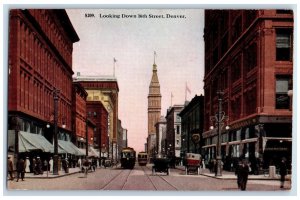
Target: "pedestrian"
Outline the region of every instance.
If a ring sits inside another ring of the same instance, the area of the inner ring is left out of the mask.
[[[32,161],[32,166],[31,166],[33,174],[36,175],[38,174],[36,164],[36,160],[34,157]]]
[[[43,162],[43,171],[49,171],[48,164],[48,162],[46,158]]]
[[[67,172],[68,174],[68,162],[67,158],[63,159],[62,160],[62,167],[66,174]]]
[[[239,165],[238,170],[238,186],[242,191],[246,190],[247,181],[248,181],[249,170],[249,166],[247,162],[248,161],[243,160],[241,164]]]
[[[235,169],[235,174],[237,177],[237,183],[239,190],[241,187],[240,185],[241,181],[240,174],[240,170],[242,167],[242,162],[240,161],[238,161],[238,163]]]
[[[53,171],[53,161],[52,157],[50,157],[49,164],[50,173],[54,172]]]
[[[83,159],[79,158],[77,164],[78,168],[79,166],[80,171],[82,171],[82,160]]]
[[[87,177],[88,171],[88,170],[90,166],[90,165],[89,161],[86,157],[83,162],[84,172],[85,177]]]
[[[25,163],[26,165],[25,171],[26,173],[30,173],[30,162],[29,157],[26,157]]]
[[[60,157],[58,157],[58,171],[61,171],[62,169],[62,158]]]
[[[42,166],[42,162],[40,158],[41,157],[37,157],[36,166],[36,170],[37,174],[43,174]]]
[[[285,158],[282,158],[279,166],[280,181],[281,185],[280,183],[280,188],[283,188],[284,186],[285,176],[287,175],[287,171],[286,160]]]
[[[13,180],[14,179],[13,174],[13,163],[10,157],[8,157],[7,167],[9,178],[9,180]]]
[[[205,159],[203,159],[202,162],[202,169],[206,169],[205,163]]]
[[[23,158],[20,158],[17,163],[17,168],[16,166],[17,172],[17,181],[18,183],[19,179],[21,175],[21,180],[24,181],[25,173],[26,164]]]

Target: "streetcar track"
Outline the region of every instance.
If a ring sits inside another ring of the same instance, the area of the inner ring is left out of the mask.
[[[113,181],[117,179],[117,177],[119,177],[122,173],[127,171],[128,170],[123,170],[123,169],[119,171],[121,172],[116,175],[109,181],[101,188],[99,189],[101,190],[105,190],[106,187],[110,185]],[[132,170],[130,170],[122,187],[122,191],[124,187],[127,182],[129,177]]]
[[[176,190],[178,191],[179,189],[172,184],[164,178],[162,176],[158,175],[155,176],[160,178],[170,186]],[[152,180],[151,180],[149,175],[145,173],[145,174],[149,179],[153,185],[156,189],[157,190],[158,190],[154,184]],[[147,168],[151,170],[153,170],[148,167],[148,166],[144,166]],[[143,170],[145,171],[144,168]]]
[[[102,190],[106,187],[111,183],[113,182],[111,181],[113,181],[124,171],[120,171],[120,173],[119,173],[115,176],[109,181],[101,188],[99,189]]]
[[[130,169],[130,170],[127,177],[126,178],[126,179],[122,187],[122,191],[123,190],[125,185],[127,182],[130,175],[133,170],[134,169]]]
[[[153,182],[149,176],[146,172],[143,166],[140,167],[143,169],[144,173],[146,176],[150,181],[155,189],[155,190],[159,190],[158,189]],[[145,167],[146,167],[146,166],[145,165]]]

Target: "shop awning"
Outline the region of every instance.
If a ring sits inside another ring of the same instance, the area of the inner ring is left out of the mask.
[[[19,131],[19,152],[28,152],[36,150],[40,150],[44,152],[48,152],[53,153],[54,151],[54,147],[44,136],[36,134],[26,132],[22,131]],[[15,131],[13,130],[8,130],[8,148],[10,149],[14,149],[15,139]],[[65,152],[61,149],[58,149],[58,153],[63,153]]]
[[[99,151],[93,148],[94,147],[89,147],[89,155],[91,151],[91,155],[93,155],[95,157],[99,157]]]
[[[88,157],[99,157],[99,152],[95,149],[93,147],[89,147],[88,150]],[[86,155],[86,149],[80,149],[81,152],[85,155]]]
[[[82,153],[78,147],[77,147],[71,142],[70,141],[58,140],[58,144],[60,148],[61,148],[67,153],[78,156],[81,156],[86,155]]]

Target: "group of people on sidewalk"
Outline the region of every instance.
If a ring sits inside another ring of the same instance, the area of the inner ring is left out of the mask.
[[[21,177],[22,182],[23,180],[24,182],[25,174],[25,170],[27,166],[26,163],[23,158],[21,158],[17,161],[16,165],[17,179],[16,181],[18,182]],[[8,157],[8,168],[9,180],[14,180],[14,175],[13,177],[14,172],[13,163],[10,157]]]
[[[250,169],[250,164],[245,160],[241,160],[239,163],[237,168],[236,169],[235,173],[237,176],[237,182],[238,188],[242,190],[243,191],[247,190],[246,189],[248,178],[249,173]],[[280,163],[279,166],[280,184],[280,188],[284,188],[284,186],[285,178],[287,174],[287,170],[286,159],[284,158],[282,158]]]

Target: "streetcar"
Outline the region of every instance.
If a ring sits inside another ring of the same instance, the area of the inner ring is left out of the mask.
[[[133,148],[129,147],[125,147],[127,148],[123,148],[121,152],[121,167],[127,169],[133,169],[135,164],[136,158],[136,152]]]
[[[148,160],[148,154],[145,152],[139,152],[138,155],[138,164],[141,166],[145,166],[147,164]]]

